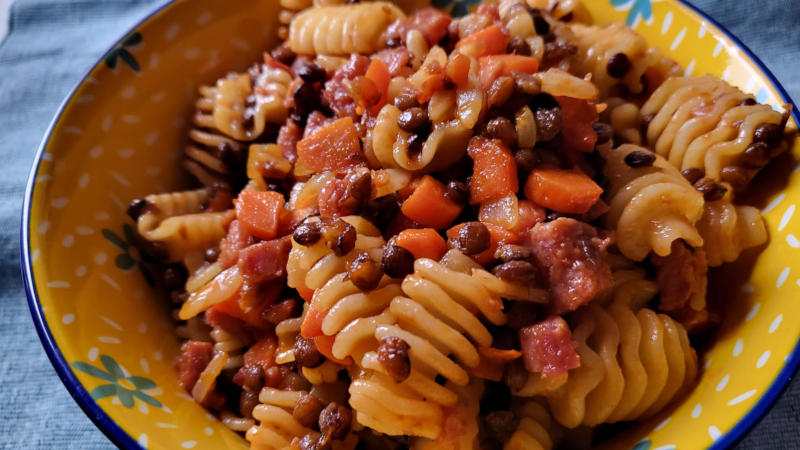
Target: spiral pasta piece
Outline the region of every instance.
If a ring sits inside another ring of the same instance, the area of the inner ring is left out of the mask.
[[[241,141],[250,141],[259,137],[264,131],[267,123],[283,123],[288,115],[288,109],[284,103],[293,75],[283,67],[276,64],[271,64],[271,60],[264,63],[255,65],[245,73],[232,73],[217,81],[214,103],[212,114],[216,128],[228,136]]]
[[[703,216],[697,225],[699,232],[703,238],[705,251],[709,266],[715,267],[727,262],[736,261],[743,250],[763,244],[768,238],[765,224],[759,210],[751,206],[733,205],[730,195],[726,195],[723,199],[705,203]]]
[[[558,425],[553,419],[547,407],[538,401],[528,400],[515,407],[513,411],[519,421],[517,428],[508,440],[503,446],[504,450],[549,450],[553,448],[557,442],[561,431]]]
[[[572,67],[574,73],[579,76],[592,74],[592,81],[599,89],[601,98],[606,97],[614,86],[624,86],[629,93],[638,94],[649,88],[642,82],[646,77],[648,83],[665,79],[680,72],[680,67],[673,61],[665,57],[658,49],[649,47],[643,37],[623,23],[614,23],[603,27],[575,24],[571,25],[579,49],[576,62]],[[609,69],[610,61],[622,53],[629,63],[624,73],[613,73],[615,69]]]
[[[693,188],[679,171],[658,155],[652,165],[641,167],[632,167],[625,162],[627,156],[633,152],[650,152],[640,147],[627,144],[614,149],[601,148],[600,152],[605,160],[604,174],[611,180],[608,195],[609,211],[606,217],[606,225],[625,238],[618,242],[619,249],[626,257],[641,262],[651,250],[661,256],[669,255],[673,240],[681,239],[695,247],[702,247],[703,240],[695,225],[702,218],[704,203],[703,196]]]
[[[390,2],[371,2],[349,5],[326,6],[308,9],[294,17],[290,25],[288,43],[291,49],[299,54],[347,55],[353,53],[370,54],[386,47],[386,31],[389,25],[398,19],[406,17],[404,13]]]
[[[729,182],[737,189],[741,190],[769,160],[785,148],[781,143],[770,142],[764,149],[756,148],[757,156],[744,153],[756,143],[754,136],[758,128],[766,123],[778,126],[782,130],[785,124],[785,114],[776,111],[767,105],[758,104],[754,97],[713,76],[708,75],[694,78],[682,77],[671,78],[654,91],[641,110],[642,117],[652,117],[647,128],[647,142],[655,151],[681,170],[692,169],[703,169],[707,178]]]
[[[206,188],[197,190],[151,195],[144,198],[150,207],[137,219],[137,231],[144,238],[150,241],[158,241],[163,243],[167,246],[169,261],[180,261],[187,255],[217,245],[226,233],[224,225],[228,212],[202,212],[204,202],[209,192]]]
[[[405,434],[435,439],[441,431],[441,423],[433,420],[442,416],[441,408],[455,406],[459,396],[447,385],[464,386],[470,381],[467,369],[476,367],[480,361],[478,346],[491,346],[492,335],[479,319],[480,315],[495,325],[505,322],[500,298],[494,296],[473,276],[450,269],[432,260],[423,258],[414,262],[415,272],[404,279],[402,285],[403,295],[394,298],[374,328],[374,335],[377,341],[392,337],[403,340],[409,347],[410,371],[408,377],[398,383],[391,379],[374,351],[365,352],[359,366],[372,371],[355,389],[356,400],[351,397],[351,405],[366,422],[361,423],[388,434]],[[395,407],[394,401],[380,406],[373,402],[378,392],[392,396],[417,411],[406,418],[407,411],[389,413],[377,411]],[[440,376],[449,382],[444,387],[435,381]]]
[[[690,344],[685,328],[670,317],[635,305],[646,300],[640,295],[642,291],[652,294],[658,291],[653,283],[643,279],[641,274],[630,277],[616,288],[615,298],[611,306],[603,307],[593,303],[571,315],[570,322],[582,366],[570,371],[565,379],[541,393],[547,398],[554,417],[561,424],[572,429],[581,424],[590,426],[649,417],[656,413],[691,386],[697,374],[697,356]]]
[[[238,154],[244,151],[245,147],[242,143],[225,135],[217,126],[213,116],[214,107],[218,91],[216,86],[200,86],[199,91],[200,96],[196,102],[193,123],[194,127],[189,132],[190,143],[186,146],[183,167],[205,186],[210,186],[216,183],[224,183],[232,174],[231,169],[226,161],[233,154]]]

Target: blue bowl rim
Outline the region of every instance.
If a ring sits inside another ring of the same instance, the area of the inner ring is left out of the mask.
[[[33,274],[29,234],[30,212],[37,173],[48,143],[56,126],[60,121],[67,106],[90,75],[104,61],[105,57],[129,35],[154,17],[174,5],[180,0],[169,0],[148,14],[125,32],[83,75],[60,104],[39,145],[28,178],[23,201],[20,230],[20,262],[27,301],[37,333],[49,359],[69,393],[96,426],[117,446],[127,449],[137,449],[142,447],[108,415],[94,400],[75,375],[58,347],[47,323],[38,295]],[[800,365],[800,339],[780,372],[768,389],[759,400],[735,426],[714,442],[710,449],[722,449],[731,447],[743,438],[765,415],[788,385]],[[800,113],[783,86],[755,53],[721,24],[687,0],[673,0],[712,25],[744,53],[775,88],[784,103],[792,105],[792,116],[796,124],[800,124]]]

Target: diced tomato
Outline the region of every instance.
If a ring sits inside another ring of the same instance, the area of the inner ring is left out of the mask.
[[[371,106],[371,111],[372,115],[377,115],[381,108],[386,104],[387,98],[387,91],[391,80],[391,76],[388,69],[380,59],[374,58],[371,62],[366,74],[365,78],[370,80],[380,94],[380,99],[376,104]]]
[[[420,229],[408,229],[401,232],[395,237],[395,245],[402,247],[411,252],[415,259],[424,258],[428,258],[437,261],[446,253],[447,249],[446,243],[436,230],[429,228],[424,228]]]
[[[269,191],[261,191],[243,190],[235,202],[237,218],[245,231],[261,239],[268,240],[278,237],[278,232],[281,219],[285,213],[284,207],[285,199],[281,193]]]
[[[470,58],[463,54],[454,51],[451,55],[448,61],[445,72],[448,79],[461,89],[467,86],[469,81],[469,72],[471,63]]]
[[[576,99],[568,97],[555,97],[560,105],[563,119],[562,124],[563,147],[581,152],[593,152],[597,140],[597,135],[593,128],[593,124],[598,121],[598,114],[595,105],[585,100]]]
[[[507,46],[507,39],[505,34],[499,25],[493,25],[486,28],[464,38],[458,41],[455,48],[460,48],[469,45],[476,45],[477,49],[477,56],[481,56],[505,53]]]
[[[265,336],[258,341],[247,350],[244,355],[244,366],[260,365],[264,373],[272,367],[276,365],[275,361],[275,357],[278,346],[278,341],[276,335],[270,334]]]
[[[300,333],[305,338],[310,338],[323,335],[322,328],[322,322],[327,314],[327,311],[319,311],[313,305],[309,305],[302,323]]]
[[[415,190],[402,204],[401,211],[408,218],[422,225],[438,229],[443,229],[450,225],[458,216],[461,212],[462,206],[445,197],[445,185],[426,174]]]
[[[355,167],[362,166],[366,163],[361,148],[361,144],[358,132],[351,117],[344,117],[326,125],[297,143],[297,150],[298,158],[296,170],[304,174],[328,171],[341,171]]]
[[[297,291],[300,296],[304,301],[309,302],[312,300],[315,290],[300,286],[296,288]]]
[[[481,87],[485,90],[489,88],[495,80],[501,76],[509,76],[516,72],[531,74],[536,73],[540,64],[537,59],[529,56],[516,55],[510,54],[504,54],[502,55],[492,55],[479,58],[480,68],[480,77]]]
[[[590,178],[582,172],[551,168],[537,168],[531,172],[525,184],[524,190],[527,198],[539,205],[561,213],[570,214],[585,214],[595,204],[603,193],[603,189]]]
[[[510,230],[522,239],[528,232],[532,228],[538,223],[544,222],[546,219],[546,210],[540,206],[526,200],[519,200],[519,220],[516,227]]]
[[[349,356],[343,360],[333,357],[332,349],[336,336],[319,335],[313,338],[317,350],[324,356],[335,363],[345,366],[353,365],[353,360]]]
[[[503,371],[504,367],[507,363],[521,357],[521,352],[517,350],[503,350],[490,347],[479,347],[478,350],[480,357],[480,362],[478,366],[469,370],[475,377],[486,379],[493,381],[501,381],[503,376]]]
[[[474,161],[472,178],[470,184],[470,203],[475,204],[497,199],[518,191],[517,166],[511,151],[497,139],[493,140],[481,137],[473,137],[470,142],[468,148],[468,154]]]

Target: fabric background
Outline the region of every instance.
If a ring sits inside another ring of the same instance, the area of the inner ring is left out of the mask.
[[[55,373],[42,348],[32,323],[22,286],[18,264],[20,213],[25,182],[37,146],[60,102],[91,64],[126,30],[165,0],[16,0],[11,8],[9,34],[0,45],[0,165],[8,172],[0,180],[0,328],[0,442],[0,448],[42,448],[73,449],[113,448],[113,444],[95,427],[71,398]],[[741,39],[769,66],[794,99],[800,98],[800,9],[794,0],[734,2],[723,0],[694,0],[695,4],[715,18]],[[800,448],[800,383],[796,379],[771,411],[740,444],[741,448]]]

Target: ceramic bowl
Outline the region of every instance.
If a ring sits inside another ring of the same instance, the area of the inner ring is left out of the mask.
[[[247,444],[199,406],[178,385],[172,362],[179,349],[165,296],[152,288],[151,277],[132,245],[131,221],[123,213],[129,198],[186,187],[188,180],[178,167],[198,88],[233,70],[242,70],[277,42],[278,1],[173,1],[150,15],[122,37],[86,75],[65,100],[39,148],[26,191],[21,231],[23,272],[31,311],[44,347],[68,390],[93,421],[118,445],[128,448],[243,448]],[[792,157],[786,157],[773,168],[759,195],[771,241],[756,258],[740,262],[711,277],[725,280],[717,293],[725,296],[729,314],[703,355],[702,372],[696,388],[683,402],[645,423],[630,427],[612,441],[613,447],[647,449],[724,447],[736,441],[763,415],[789,381],[800,361],[797,345],[800,332],[800,230],[795,206],[800,200],[800,176]],[[623,20],[680,63],[690,75],[714,74],[756,95],[759,101],[775,105],[792,103],[774,78],[748,49],[708,17],[682,2],[647,0],[594,0],[584,2],[597,24]],[[441,1],[435,4],[461,14],[477,5],[477,0]],[[800,156],[800,142],[791,151]]]

